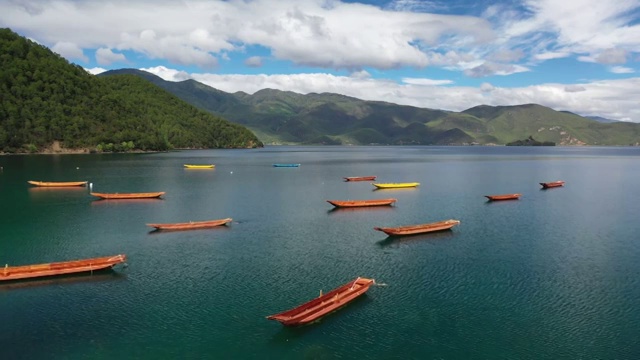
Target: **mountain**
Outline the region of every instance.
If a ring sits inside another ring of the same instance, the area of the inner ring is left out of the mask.
[[[619,122],[618,120],[614,120],[601,117],[597,116],[585,116],[585,117],[596,121],[602,123],[612,123]]]
[[[243,92],[226,93],[193,80],[177,82],[166,81],[152,74],[130,69],[107,71],[104,76],[124,73],[137,75],[150,81],[195,106],[248,127],[265,143],[296,144],[422,144],[426,145],[471,144],[504,144],[532,137],[541,142],[552,142],[558,145],[640,145],[640,124],[619,122],[611,123],[602,123],[568,112],[558,111],[536,104],[528,104],[513,106],[477,106],[461,112],[454,112],[400,105],[377,101],[368,101],[332,93],[311,93],[306,95],[271,89],[263,89],[251,95]]]
[[[72,64],[48,49],[14,33],[8,29],[0,29],[0,152],[38,152],[55,144],[67,149],[94,149],[111,151],[146,150],[164,150],[172,148],[242,148],[262,146],[261,142],[246,128],[193,106],[139,76],[123,75],[99,78],[87,73],[82,67]]]

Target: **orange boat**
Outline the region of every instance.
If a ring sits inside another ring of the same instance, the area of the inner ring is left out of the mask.
[[[375,227],[374,229],[385,233],[390,236],[400,236],[420,234],[441,231],[450,229],[454,226],[459,224],[461,221],[451,219],[443,221],[431,223],[405,226],[399,227]]]
[[[517,193],[515,194],[510,194],[494,195],[484,196],[489,199],[487,200],[489,201],[493,201],[512,200],[517,200],[522,195]]]
[[[390,198],[388,199],[361,200],[326,200],[328,202],[336,207],[359,207],[378,206],[382,206],[391,205],[397,201],[398,199]]]
[[[178,223],[156,224],[147,224],[147,226],[156,228],[158,230],[180,230],[203,229],[210,228],[225,225],[233,220],[230,218],[226,218],[224,219],[205,221]]]
[[[6,265],[0,272],[0,280],[13,280],[40,277],[75,273],[96,271],[110,268],[117,264],[122,263],[126,261],[126,255],[120,253],[120,255],[62,262],[21,266],[10,266]]]
[[[287,326],[293,326],[307,324],[345,305],[359,296],[365,293],[375,281],[371,279],[359,277],[327,293],[316,298],[297,307],[290,310],[266,317],[270,320],[275,320]]]
[[[98,197],[102,199],[143,199],[158,198],[166,193],[164,192],[138,193],[99,193],[91,192],[90,195]]]
[[[565,182],[563,181],[553,181],[555,182],[550,182],[540,183],[541,187],[545,189],[564,186]]]
[[[88,181],[66,182],[52,182],[32,181],[28,181],[28,183],[35,186],[44,187],[67,187],[86,186],[88,182]]]
[[[365,176],[361,177],[344,177],[344,180],[348,182],[351,181],[375,181],[377,177],[378,176]]]

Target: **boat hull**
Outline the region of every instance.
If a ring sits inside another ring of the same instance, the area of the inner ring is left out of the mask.
[[[362,200],[326,200],[331,204],[336,207],[361,207],[382,206],[388,206],[393,204],[398,200],[391,198],[389,199]]]
[[[521,194],[504,194],[500,195],[493,195],[485,196],[488,200],[489,201],[498,201],[513,200],[517,200],[520,198]]]
[[[387,189],[406,188],[412,188],[416,187],[420,185],[421,184],[417,182],[413,182],[411,183],[373,183],[372,185],[379,189]]]
[[[158,230],[187,230],[204,229],[216,227],[228,224],[233,220],[230,218],[223,219],[206,221],[190,222],[179,223],[157,224],[147,224],[147,226],[155,228]]]
[[[301,165],[299,164],[273,164],[273,167],[298,167]]]
[[[565,181],[554,181],[556,182],[552,182],[540,183],[541,187],[545,189],[564,186]]]
[[[32,181],[28,181],[28,183],[35,186],[44,187],[71,187],[86,186],[88,182],[89,181],[67,182],[52,182]]]
[[[359,277],[342,286],[290,310],[266,317],[270,320],[276,320],[286,326],[297,326],[307,324],[313,322],[345,305],[365,293],[374,282],[374,279],[361,278]]]
[[[5,280],[15,280],[50,276],[97,271],[113,267],[115,265],[126,261],[126,255],[121,254],[113,256],[88,259],[42,264],[19,266],[6,266],[0,270],[0,281]]]
[[[344,181],[348,182],[363,181],[375,181],[377,177],[378,176],[366,176],[362,177],[344,177]]]
[[[448,220],[432,223],[413,225],[404,226],[400,227],[375,227],[374,229],[385,233],[390,236],[403,236],[421,234],[440,231],[448,230],[460,223],[459,220],[450,219]]]
[[[216,166],[212,164],[210,165],[192,165],[186,164],[183,166],[187,169],[212,169]]]
[[[96,193],[92,192],[91,195],[103,199],[145,199],[158,198],[165,194],[165,192],[140,193]]]

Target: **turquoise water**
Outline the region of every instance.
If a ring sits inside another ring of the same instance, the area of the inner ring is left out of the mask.
[[[22,265],[126,253],[129,265],[102,274],[0,284],[0,359],[214,358],[219,359],[627,359],[640,358],[637,336],[640,332],[640,240],[640,187],[640,148],[398,147],[271,147],[253,150],[186,151],[151,154],[35,156],[0,156],[0,227],[0,264]],[[375,286],[364,296],[313,325],[288,329],[264,317],[294,307],[359,276],[370,277],[387,286]],[[96,201],[86,189],[38,189],[26,184],[27,180],[60,181],[89,180],[95,192],[167,192],[163,200]],[[390,240],[372,227],[416,224],[457,218],[462,223],[449,232]],[[145,224],[228,218],[235,219],[229,227],[195,231],[153,233]],[[327,200],[389,198],[399,199],[394,207],[333,211]],[[417,189],[377,190],[368,182],[343,182],[341,177],[377,175],[380,182],[421,182]],[[521,200],[487,203],[483,195],[521,192]],[[540,190],[539,181],[566,180],[564,188]],[[216,163],[214,170],[183,170],[183,164]],[[300,168],[274,168],[273,163],[300,163]]]

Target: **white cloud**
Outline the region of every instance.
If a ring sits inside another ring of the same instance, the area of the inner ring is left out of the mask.
[[[618,66],[614,66],[609,69],[610,72],[618,74],[626,74],[633,73],[636,71],[633,69],[628,67]]]
[[[594,58],[598,63],[605,64],[624,64],[627,60],[627,56],[628,52],[626,50],[618,48],[610,48],[612,49],[607,49],[603,51]]]
[[[211,67],[217,64],[217,56],[224,52],[241,51],[245,45],[260,45],[269,49],[276,59],[288,60],[296,64],[329,68],[358,70],[367,67],[390,69],[404,66],[423,67],[431,65],[428,51],[446,52],[452,49],[464,53],[477,46],[490,42],[494,34],[488,21],[477,17],[444,15],[389,10],[370,5],[329,0],[272,1],[268,0],[191,1],[151,3],[143,0],[119,0],[82,2],[71,0],[23,0],[19,7],[13,2],[0,2],[0,22],[5,26],[24,31],[46,44],[64,41],[76,44],[81,48],[108,48],[117,51],[131,50],[154,59],[167,59],[174,64],[193,65]]]
[[[190,74],[184,71],[173,69],[168,68],[163,66],[156,66],[158,67],[144,68],[139,69],[145,71],[146,71],[156,75],[166,80],[171,81],[182,81],[193,78]]]
[[[126,62],[126,58],[124,54],[114,53],[111,49],[105,48],[101,48],[96,51],[95,55],[97,63],[101,65],[109,65],[116,62]]]
[[[248,66],[251,67],[261,67],[262,65],[262,58],[259,56],[253,56],[248,58],[247,58],[244,63]]]
[[[453,80],[439,80],[424,78],[404,78],[403,77],[402,82],[406,84],[425,86],[431,86],[446,85],[453,84]]]
[[[467,76],[474,77],[485,77],[495,75],[499,75],[503,76],[512,74],[517,73],[530,71],[529,69],[523,66],[517,65],[505,64],[489,62],[486,62],[478,66],[468,69],[464,71]]]
[[[571,55],[567,52],[546,52],[538,54],[534,55],[534,58],[538,60],[548,60],[561,58],[565,58]]]
[[[96,75],[104,72],[108,70],[103,68],[97,67],[93,67],[95,68],[85,68],[85,70],[91,74]]]
[[[83,51],[77,44],[69,42],[58,42],[52,46],[51,49],[53,51],[68,59],[75,60],[79,60],[84,62],[88,62],[90,60],[84,55]]]
[[[559,110],[566,110],[581,114],[598,115],[606,118],[640,122],[640,110],[637,106],[637,100],[640,96],[640,78],[605,80],[570,85],[553,83],[512,88],[500,87],[485,83],[479,87],[400,84],[394,81],[364,77],[340,76],[323,73],[275,75],[252,75],[193,73],[192,78],[222,91],[231,92],[241,91],[252,93],[265,88],[277,89],[305,94],[310,93],[332,92],[367,100],[385,101],[399,104],[438,109],[460,111],[479,105],[517,105],[529,103],[536,103]],[[153,73],[171,81],[184,80],[184,75],[176,76],[179,71],[163,68]]]

